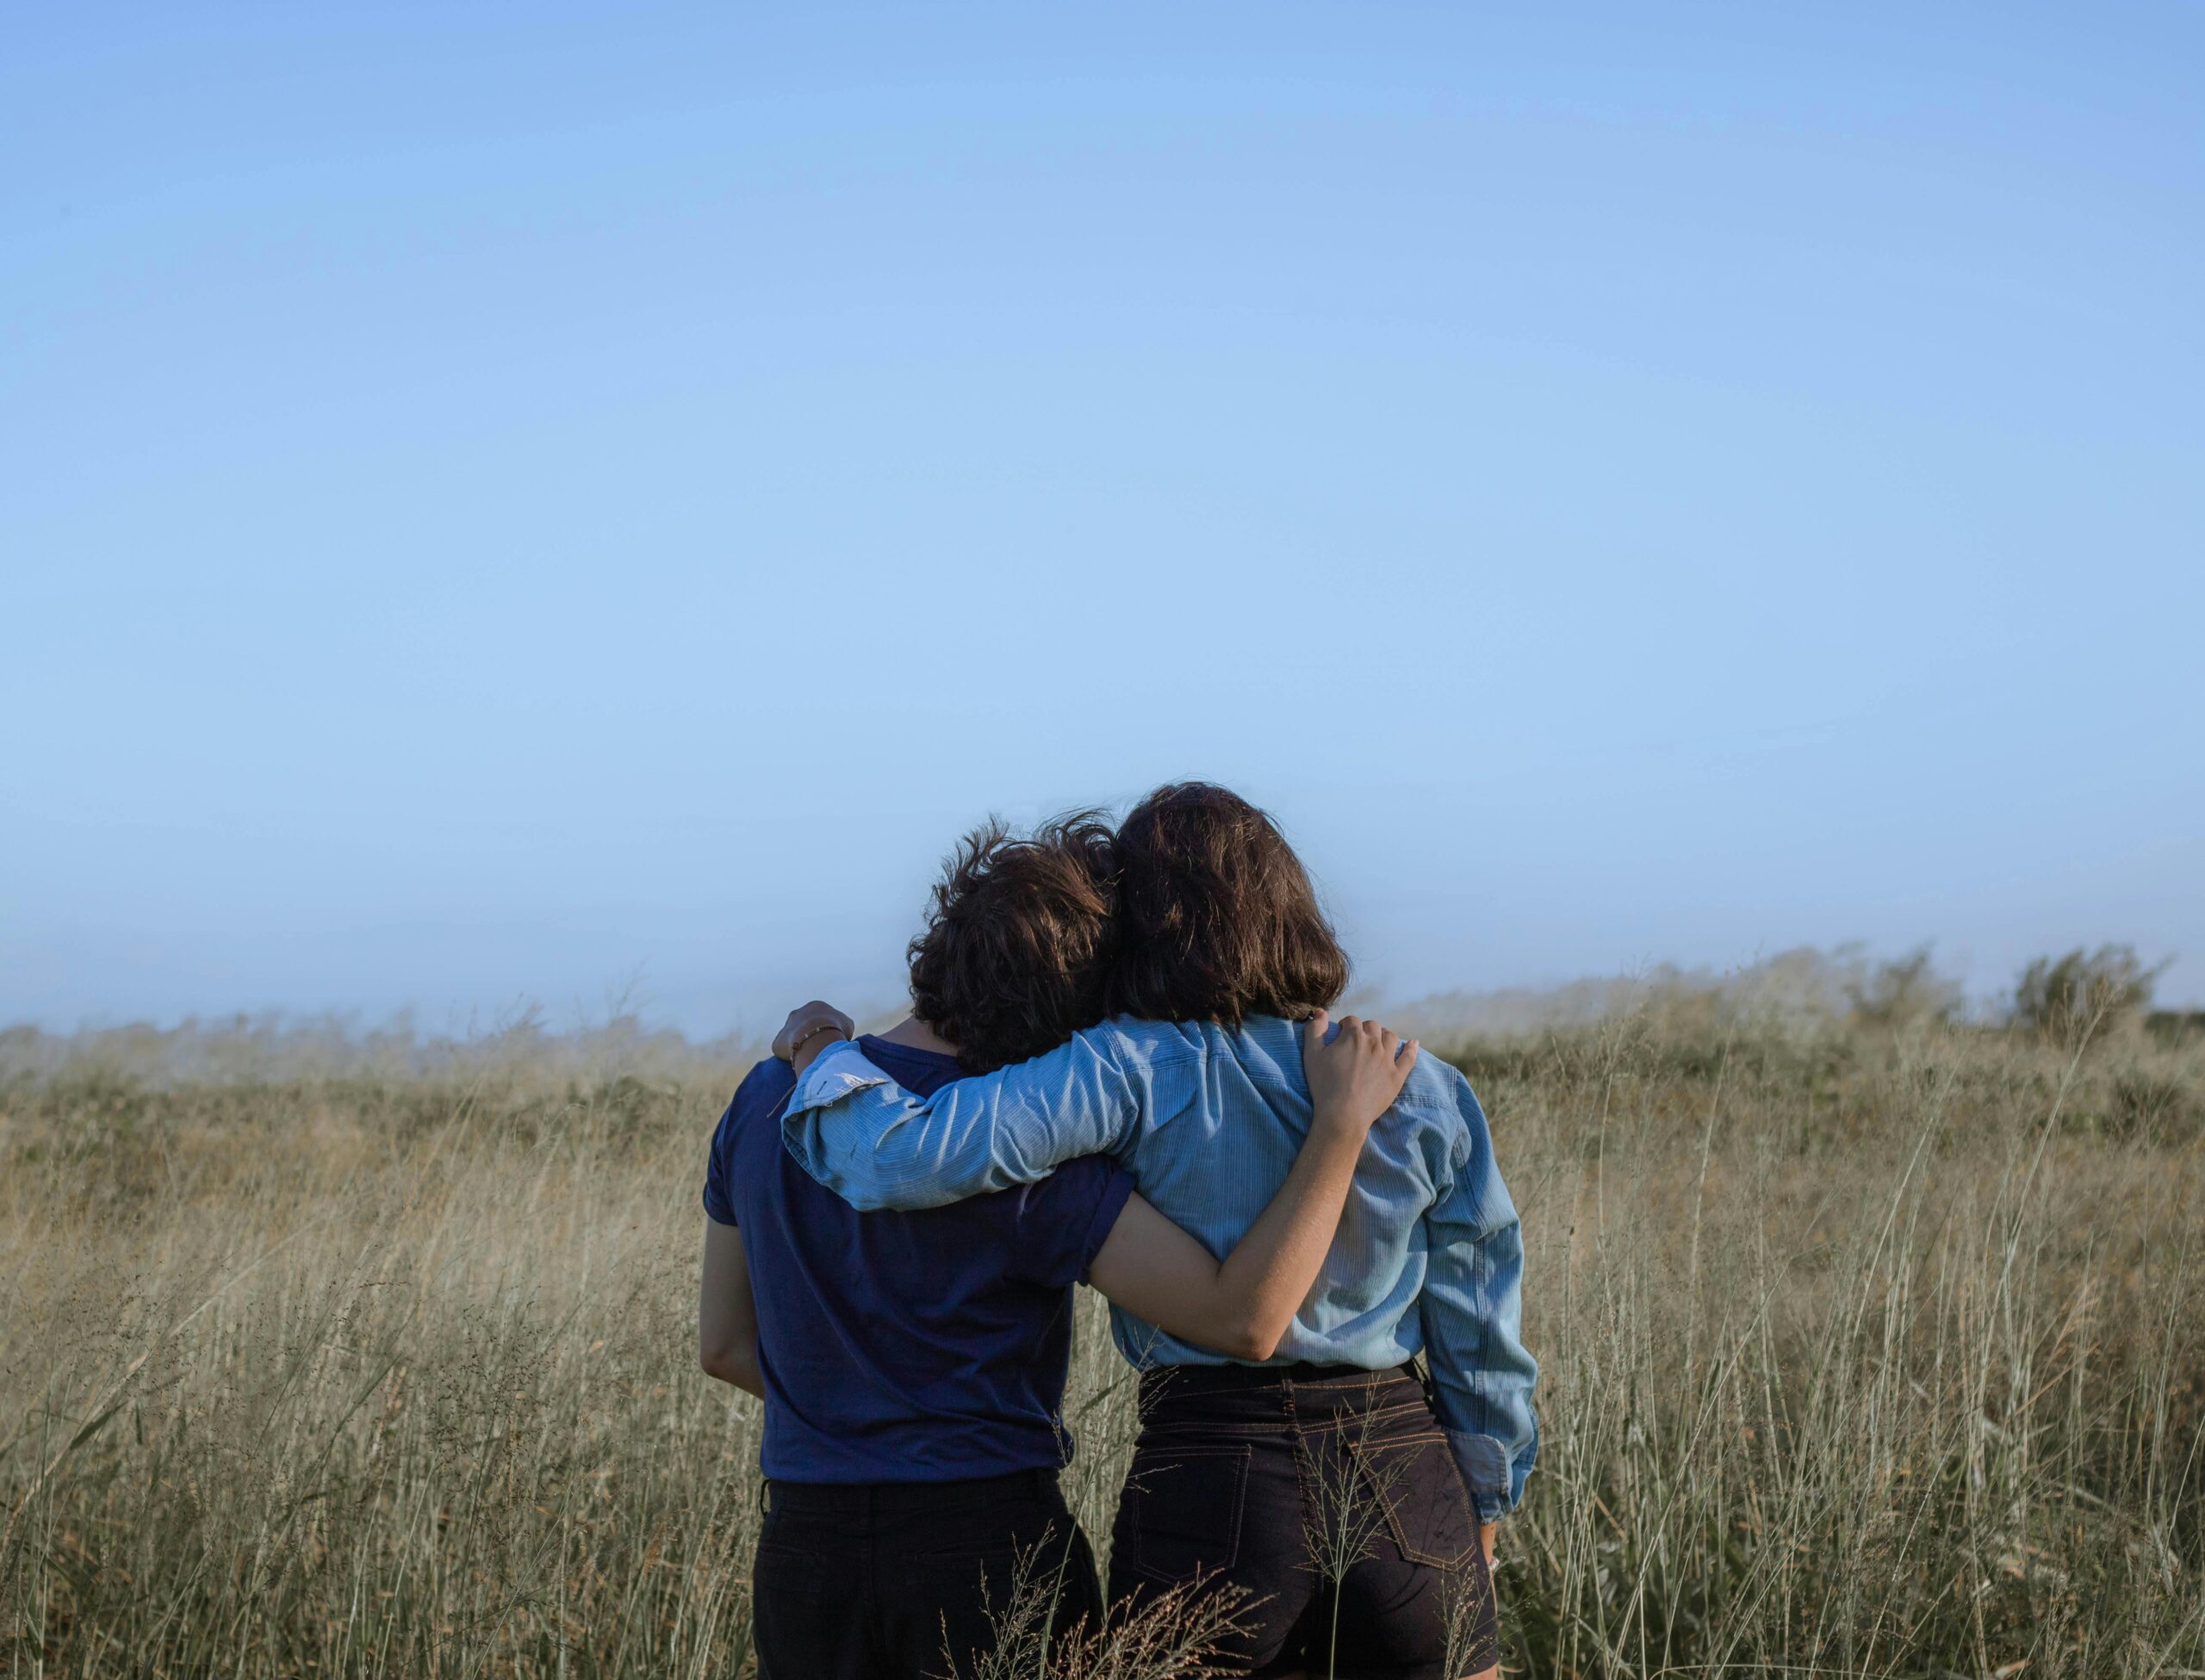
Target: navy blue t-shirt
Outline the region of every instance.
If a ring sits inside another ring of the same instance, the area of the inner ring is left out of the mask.
[[[1103,1156],[1073,1160],[1037,1183],[921,1212],[860,1212],[813,1180],[783,1147],[779,1119],[795,1082],[789,1063],[763,1061],[744,1078],[713,1138],[704,1200],[709,1218],[740,1228],[757,1310],[766,1400],[763,1467],[769,1479],[815,1483],[933,1482],[1060,1466],[1071,1448],[1059,1419],[1071,1343],[1072,1295],[1134,1187],[1127,1170]],[[867,1059],[922,1096],[960,1076],[954,1058],[866,1037],[860,1041]]]

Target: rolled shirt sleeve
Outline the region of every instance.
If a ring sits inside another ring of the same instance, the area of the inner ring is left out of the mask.
[[[1487,1119],[1465,1081],[1457,1094],[1463,1123],[1453,1179],[1426,1214],[1427,1274],[1419,1302],[1425,1348],[1440,1423],[1482,1520],[1493,1521],[1517,1507],[1536,1460],[1539,1434],[1532,1400],[1538,1367],[1521,1338],[1522,1241],[1517,1211],[1496,1167]]]
[[[854,1042],[838,1043],[818,1057],[798,1080],[781,1117],[784,1144],[811,1176],[860,1210],[928,1208],[1040,1180],[1062,1163],[1084,1155],[1119,1152],[1139,1127],[1147,1069],[1130,1064],[1096,1038],[1083,1032],[1044,1057],[946,1085],[929,1098],[914,1096],[868,1060]]]

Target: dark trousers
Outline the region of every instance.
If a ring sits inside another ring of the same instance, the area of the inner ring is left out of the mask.
[[[1474,1506],[1422,1386],[1407,1368],[1384,1372],[1306,1367],[1174,1367],[1144,1374],[1141,1430],[1114,1530],[1109,1592],[1114,1606],[1132,1604],[1197,1576],[1242,1589],[1247,1635],[1227,1653],[1227,1672],[1262,1677],[1306,1671],[1345,1680],[1459,1680],[1497,1661],[1495,1604]]]
[[[1092,1551],[1062,1498],[1055,1472],[1035,1471],[989,1479],[943,1483],[844,1485],[771,1482],[754,1572],[755,1632],[762,1680],[960,1680],[996,1643],[997,1625],[1021,1578],[1056,1596],[1054,1616],[1040,1623],[1059,1638],[1084,1621],[1090,1630],[1101,1626],[1102,1605]]]

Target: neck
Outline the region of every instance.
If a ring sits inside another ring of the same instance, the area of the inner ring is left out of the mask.
[[[953,1057],[957,1052],[956,1046],[935,1032],[929,1026],[915,1016],[910,1016],[878,1036],[885,1041],[907,1047]]]

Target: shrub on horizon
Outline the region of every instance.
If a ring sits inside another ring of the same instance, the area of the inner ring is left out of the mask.
[[[1847,986],[1853,1020],[1860,1025],[1887,1029],[1901,1029],[1918,1024],[1945,1024],[1955,1020],[1963,1011],[1966,993],[1959,982],[1933,968],[1931,945],[1925,944],[1900,958],[1879,963],[1871,970],[1851,980]]]
[[[2092,952],[2079,946],[2058,958],[2040,957],[2029,963],[2017,980],[2007,1018],[2011,1027],[2051,1038],[2067,1038],[2080,1033],[2103,1035],[2142,1018],[2149,1006],[2156,983],[2167,964],[2146,968],[2132,946],[2108,943]]]

